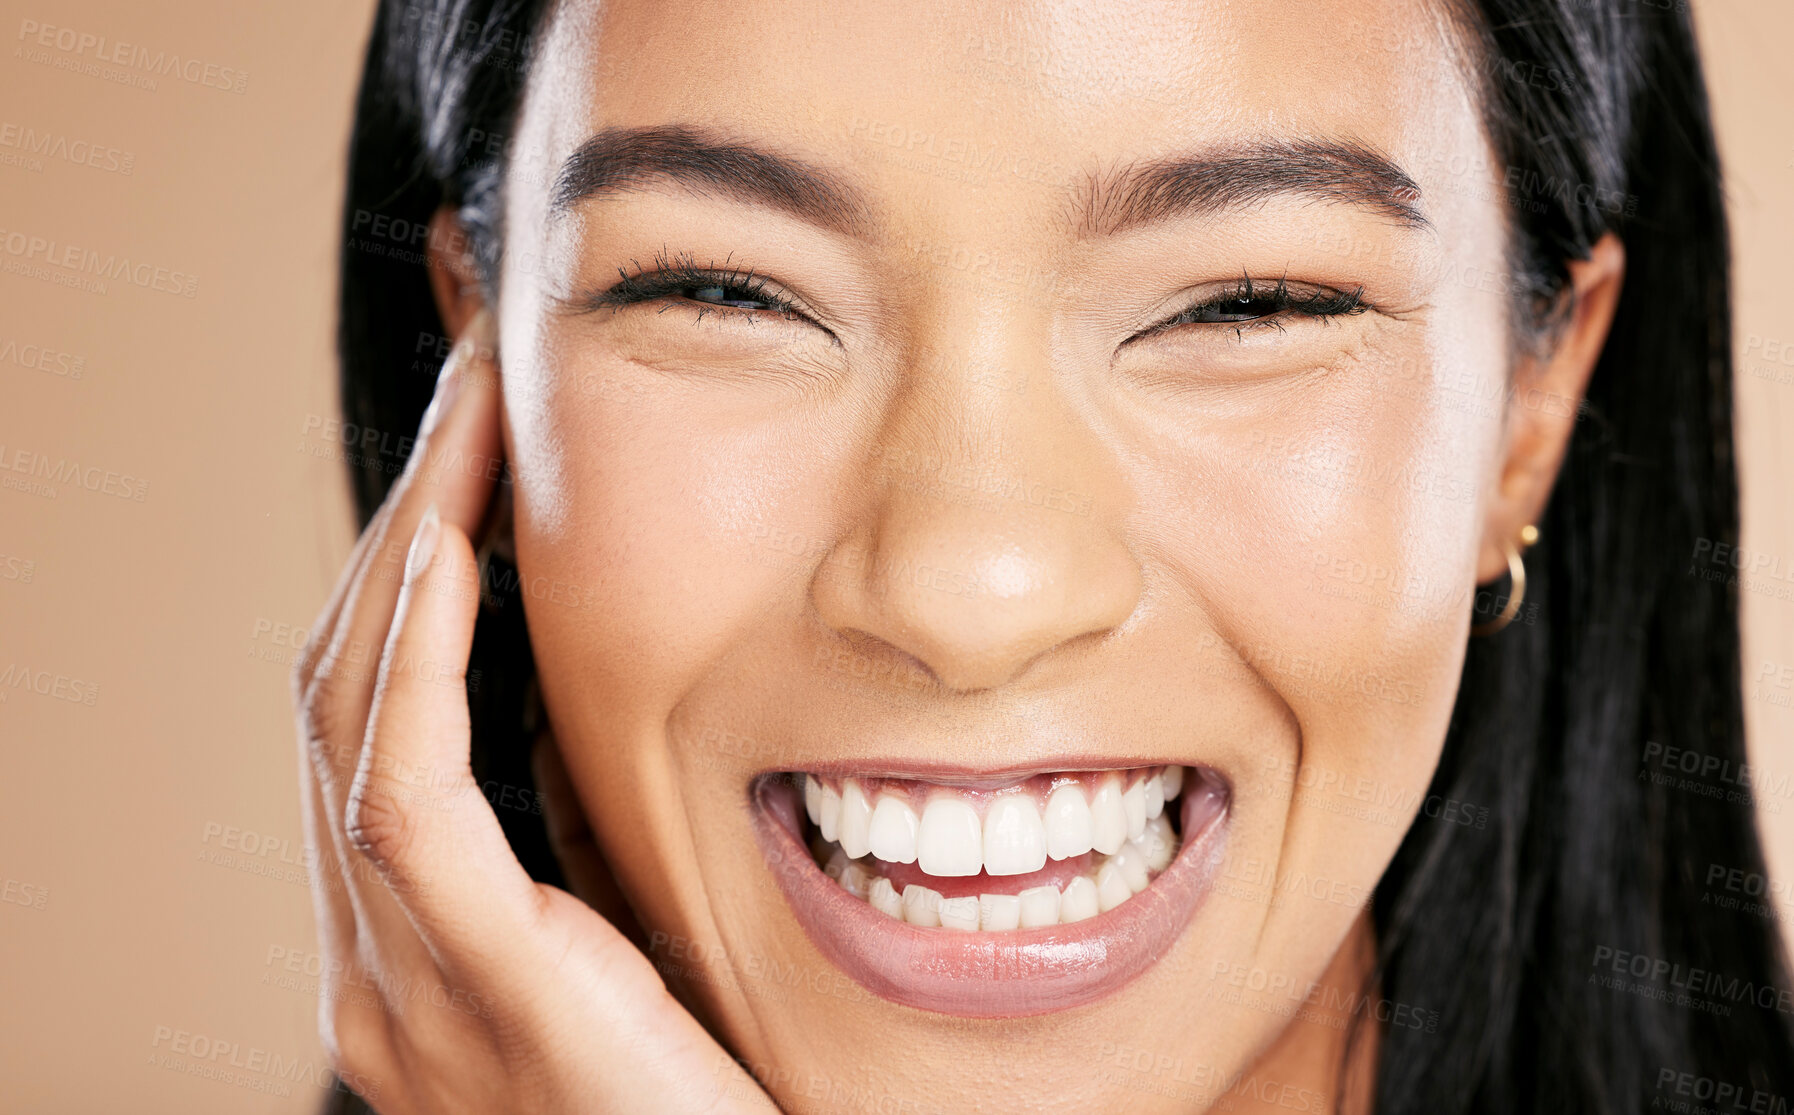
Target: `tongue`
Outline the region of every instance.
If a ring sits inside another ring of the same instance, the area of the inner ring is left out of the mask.
[[[945,898],[991,894],[1018,894],[1027,889],[1050,884],[1061,889],[1074,878],[1091,872],[1096,865],[1096,854],[1092,852],[1058,861],[1049,859],[1042,869],[1027,874],[994,876],[982,872],[969,876],[933,876],[922,871],[918,864],[894,864],[870,856],[866,862],[872,873],[888,878],[899,895],[907,885],[918,884],[935,890]]]

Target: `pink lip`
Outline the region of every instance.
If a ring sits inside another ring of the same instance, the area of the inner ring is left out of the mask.
[[[969,1018],[1019,1017],[1068,1009],[1109,995],[1143,972],[1167,952],[1205,899],[1222,858],[1228,812],[1226,793],[1211,777],[1188,781],[1182,798],[1181,831],[1186,834],[1180,853],[1147,889],[1107,913],[1070,925],[989,934],[917,927],[895,920],[847,893],[820,871],[799,837],[798,795],[789,783],[770,776],[756,784],[756,831],[764,854],[808,938],[828,959],[874,994],[902,1005]]]

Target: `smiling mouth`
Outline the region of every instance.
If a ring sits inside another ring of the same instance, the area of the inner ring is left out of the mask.
[[[1163,956],[1195,915],[1219,864],[1231,794],[1226,779],[1208,767],[1157,764],[1104,770],[1065,770],[1006,778],[914,777],[935,772],[778,772],[760,776],[754,783],[756,826],[763,852],[805,934],[826,956],[874,994],[909,1006],[970,1017],[1011,1017],[1063,1009],[1110,994]]]
[[[1120,771],[1064,773],[1036,776],[993,792],[954,789],[908,779],[838,779],[802,774],[806,813],[813,829],[810,845],[819,866],[845,890],[889,916],[920,927],[996,932],[1078,922],[1108,911],[1146,889],[1175,856],[1180,837],[1165,805],[1180,795],[1186,769],[1178,765]]]

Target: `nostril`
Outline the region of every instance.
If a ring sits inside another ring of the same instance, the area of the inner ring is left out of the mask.
[[[1107,631],[1089,631],[1058,643],[1042,640],[1024,647],[1011,642],[998,646],[974,646],[951,643],[942,634],[918,627],[907,630],[908,649],[857,628],[839,632],[843,643],[844,660],[834,664],[861,679],[916,693],[928,691],[967,694],[998,688],[1026,674],[1035,662],[1052,653],[1073,645],[1090,646],[1107,636]]]
[[[887,682],[895,687],[914,691],[946,687],[946,683],[923,659],[875,634],[858,628],[849,627],[835,629],[839,649],[836,658],[829,663],[833,669],[845,671],[864,680]]]

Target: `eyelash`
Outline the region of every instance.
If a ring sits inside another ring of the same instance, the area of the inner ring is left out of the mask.
[[[1290,292],[1286,278],[1280,277],[1269,291],[1255,285],[1249,275],[1244,275],[1232,290],[1214,295],[1129,338],[1130,342],[1187,325],[1232,326],[1238,340],[1247,332],[1271,327],[1282,333],[1285,320],[1290,316],[1319,319],[1360,314],[1371,308],[1362,298],[1362,286],[1348,292],[1317,286],[1311,293],[1300,295]],[[1201,314],[1217,311],[1225,312],[1225,307],[1256,302],[1269,304],[1270,310],[1239,321],[1199,321]]]
[[[698,323],[711,311],[737,315],[751,320],[772,313],[784,319],[810,320],[789,300],[771,291],[765,280],[753,271],[730,267],[727,260],[721,265],[700,266],[688,252],[669,257],[664,251],[656,254],[650,267],[632,259],[633,272],[619,268],[620,282],[585,299],[588,308],[611,308],[669,299],[661,314],[682,305],[696,308]],[[716,303],[690,297],[690,291],[715,289],[732,296]],[[761,302],[764,308],[751,309],[730,303]]]
[[[620,282],[585,299],[588,308],[614,308],[666,299],[662,314],[681,304],[698,309],[694,325],[710,312],[738,315],[750,321],[771,312],[782,319],[810,321],[791,301],[772,292],[765,280],[753,271],[730,267],[726,259],[722,266],[700,266],[689,252],[670,257],[662,250],[647,268],[632,259],[633,272],[619,268]],[[1362,286],[1348,292],[1319,286],[1305,296],[1292,293],[1284,276],[1268,290],[1255,285],[1250,276],[1244,274],[1232,290],[1214,295],[1128,338],[1129,343],[1188,325],[1231,326],[1238,340],[1247,332],[1267,328],[1284,331],[1284,320],[1291,316],[1321,320],[1363,313],[1372,307],[1362,301]],[[1252,303],[1265,303],[1269,310],[1238,321],[1200,321],[1202,315]],[[718,302],[701,301],[689,295],[697,289],[738,295]],[[731,303],[760,302],[761,308],[748,308]]]

